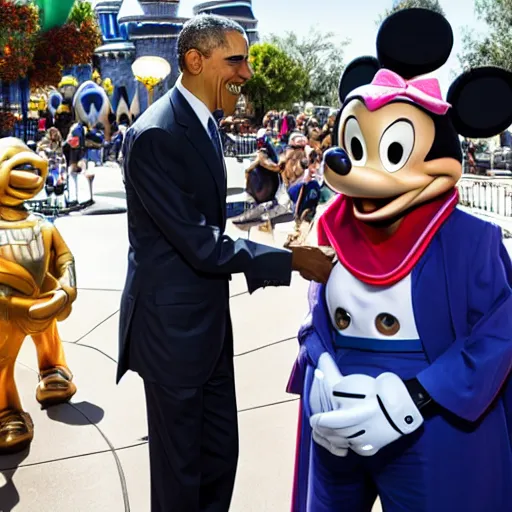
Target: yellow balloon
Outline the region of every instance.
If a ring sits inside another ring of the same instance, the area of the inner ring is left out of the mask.
[[[102,84],[105,91],[109,97],[113,92],[114,88],[112,82],[113,81],[109,78],[105,78],[107,79],[103,80],[103,84]]]
[[[147,89],[151,90],[162,81],[160,78],[152,77],[141,77],[136,75],[135,78],[140,82],[144,84]]]
[[[59,88],[67,85],[72,86],[78,87],[78,82],[76,78],[72,76],[68,75],[63,77],[58,85]]]

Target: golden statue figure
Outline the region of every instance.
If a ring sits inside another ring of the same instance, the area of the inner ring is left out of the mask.
[[[36,391],[36,398],[43,408],[68,401],[76,392],[76,387],[72,380],[73,376],[66,363],[62,344],[57,327],[57,322],[69,317],[72,304],[77,297],[74,258],[55,226],[41,216],[32,214],[22,204],[37,195],[44,187],[48,171],[47,161],[37,155],[17,138],[0,138],[0,454],[19,452],[29,446],[33,438],[34,427],[30,415],[23,410],[16,386],[14,372],[16,359],[26,335],[31,336],[36,346],[39,371],[39,381]]]

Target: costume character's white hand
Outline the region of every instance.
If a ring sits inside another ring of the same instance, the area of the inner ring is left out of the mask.
[[[309,403],[312,415],[333,411],[337,404],[333,394],[334,387],[343,377],[336,364],[329,353],[325,352],[320,357],[315,371],[312,385],[309,397]],[[314,441],[318,444],[337,456],[345,456],[348,452],[348,443],[338,439],[338,444],[334,446],[318,432],[313,429],[312,436]]]
[[[352,375],[345,377],[334,386],[333,395],[336,405],[332,411],[315,414],[310,419],[311,426],[317,437],[323,438],[328,444],[336,449],[348,446],[359,455],[370,456],[399,438],[415,431],[423,422],[423,418],[413,401],[404,383],[396,374],[384,373],[375,379],[365,375]]]
[[[312,415],[320,413],[334,410],[336,406],[336,402],[333,398],[333,394],[334,386],[341,381],[343,377],[336,364],[328,352],[324,352],[319,358],[317,366],[314,373],[314,377],[309,397],[309,404],[311,409]]]

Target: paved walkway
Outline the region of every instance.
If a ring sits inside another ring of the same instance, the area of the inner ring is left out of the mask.
[[[59,326],[67,357],[79,390],[70,403],[41,411],[34,396],[37,379],[36,353],[30,339],[26,340],[18,360],[16,376],[24,406],[35,421],[35,438],[29,452],[0,458],[0,512],[54,512],[58,510],[77,512],[149,512],[149,475],[145,406],[141,379],[131,372],[116,387],[117,331],[119,302],[125,276],[127,244],[125,214],[97,216],[75,215],[57,219],[56,224],[75,255],[79,292],[73,314]],[[260,290],[249,297],[243,276],[234,276],[231,288],[240,429],[240,461],[235,493],[231,510],[235,512],[280,512],[288,510],[294,457],[297,400],[284,392],[288,375],[297,352],[296,332],[306,312],[306,282],[298,277],[294,279],[291,287]],[[95,183],[96,191],[105,203],[119,205],[122,200],[122,185],[117,169],[99,169]],[[249,235],[230,227],[229,232],[236,237]]]
[[[16,376],[23,403],[35,421],[35,438],[30,451],[19,455],[0,458],[0,512],[53,512],[63,510],[75,512],[149,512],[149,473],[145,408],[142,384],[138,376],[131,373],[116,387],[117,332],[119,303],[126,270],[126,215],[119,214],[99,216],[75,215],[57,219],[56,224],[76,257],[79,292],[73,314],[59,326],[67,357],[79,390],[71,403],[40,411],[34,395],[37,379],[36,354],[29,338],[21,350],[16,370]],[[296,332],[307,311],[306,298],[307,283],[296,275],[289,288],[270,288],[248,295],[243,276],[234,276],[231,287],[231,302],[235,340],[235,358],[240,430],[240,463],[231,512],[286,512],[289,508],[294,456],[297,409],[296,398],[284,392],[290,369],[297,353]],[[99,169],[95,185],[96,192],[105,204],[123,206],[123,189],[118,168]],[[247,236],[265,243],[277,242],[271,235],[256,230],[246,233],[229,226],[228,231],[232,236]],[[231,190],[240,186],[240,170],[233,160],[229,165]],[[382,510],[377,503],[375,512]]]

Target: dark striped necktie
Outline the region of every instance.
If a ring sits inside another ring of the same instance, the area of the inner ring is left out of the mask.
[[[223,157],[223,153],[220,141],[218,130],[216,125],[211,116],[208,121],[208,132],[211,139],[213,143],[218,156],[221,161]]]

